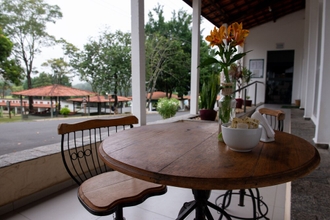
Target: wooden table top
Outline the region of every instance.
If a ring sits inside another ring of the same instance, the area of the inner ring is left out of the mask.
[[[117,133],[104,140],[100,147],[100,155],[107,165],[114,169],[131,176],[148,181],[162,184],[201,190],[222,189],[220,190],[264,187],[288,182],[306,175],[315,169],[320,164],[320,157],[316,148],[308,142],[301,138],[284,132],[276,132],[275,141],[268,143],[260,142],[251,152],[243,153],[230,150],[223,142],[219,142],[217,138],[218,132],[218,123],[197,121],[193,120],[143,126]]]

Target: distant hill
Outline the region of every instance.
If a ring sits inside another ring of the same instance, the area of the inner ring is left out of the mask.
[[[92,91],[92,88],[90,84],[88,83],[79,83],[71,86],[74,88],[81,89],[83,90]]]

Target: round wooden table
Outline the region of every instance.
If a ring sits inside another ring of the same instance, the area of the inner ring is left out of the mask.
[[[284,132],[276,132],[274,142],[265,143],[261,142],[250,152],[242,153],[230,150],[223,142],[219,142],[217,138],[218,132],[218,123],[189,120],[176,122],[143,126],[118,133],[104,140],[99,151],[101,157],[108,166],[116,170],[137,178],[152,182],[168,185],[188,188],[192,189],[196,200],[196,219],[212,219],[205,210],[205,206],[209,205],[215,208],[206,201],[212,189],[226,190],[255,188],[275,185],[291,181],[306,175],[312,171],[319,165],[320,157],[316,148],[304,139]]]

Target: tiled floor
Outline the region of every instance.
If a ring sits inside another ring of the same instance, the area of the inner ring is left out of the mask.
[[[76,196],[76,188],[72,188],[59,194],[33,204],[22,209],[16,211],[16,213],[0,217],[0,219],[7,220],[55,220],[59,219],[64,220],[85,220],[104,219],[113,219],[112,216],[109,218],[109,216],[103,217],[94,216],[85,210],[79,202]],[[181,207],[184,202],[191,201],[193,197],[190,189],[188,189],[173,187],[168,187],[168,192],[164,195],[150,198],[140,205],[133,207],[124,208],[124,215],[127,220],[170,220],[176,218]],[[263,188],[259,188],[263,199],[269,207],[267,217],[273,220],[281,220],[285,219],[286,184],[276,186]],[[246,197],[245,207],[241,207],[237,206],[238,202],[236,197],[232,201],[232,206],[229,210],[234,210],[235,214],[250,217],[252,216],[251,211],[251,205]],[[215,203],[216,198],[224,192],[224,191],[213,190],[210,199],[211,202]],[[215,219],[217,219],[219,215],[215,210],[211,209],[211,212]],[[187,220],[194,220],[194,212],[188,216]]]
[[[85,210],[79,202],[76,195],[77,188],[72,188],[55,195],[54,195],[23,208],[17,210],[4,216],[0,216],[0,219],[7,220],[75,220],[114,219],[108,216],[104,217],[94,216]],[[175,219],[184,202],[191,201],[193,197],[191,190],[182,188],[172,187],[168,186],[168,192],[164,195],[150,198],[143,203],[134,207],[124,208],[124,215],[127,220],[168,220]],[[290,220],[290,200],[291,184],[288,183],[270,187],[259,188],[262,196],[269,208],[267,217],[272,220]],[[232,212],[239,216],[252,218],[251,209],[251,204],[248,202],[249,198],[245,197],[245,207],[241,207],[237,206],[238,202],[238,198],[233,198],[231,207],[229,207],[228,212]],[[291,112],[289,109],[280,109],[285,111],[286,117],[283,131],[290,132],[291,128],[291,120],[290,116]],[[209,201],[215,203],[216,198],[225,192],[223,191],[213,190]],[[215,210],[209,209],[216,220],[219,215]],[[187,220],[194,220],[194,212],[187,217]],[[278,106],[268,106],[266,107],[278,108]]]

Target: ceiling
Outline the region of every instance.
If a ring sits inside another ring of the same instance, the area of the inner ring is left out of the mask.
[[[236,22],[243,23],[243,29],[250,29],[256,26],[258,26],[271,21],[276,22],[280,18],[294,12],[301,10],[305,8],[305,0],[201,0],[202,4],[201,15],[206,19],[218,27],[225,23],[230,24]],[[193,0],[182,0],[192,7]]]

